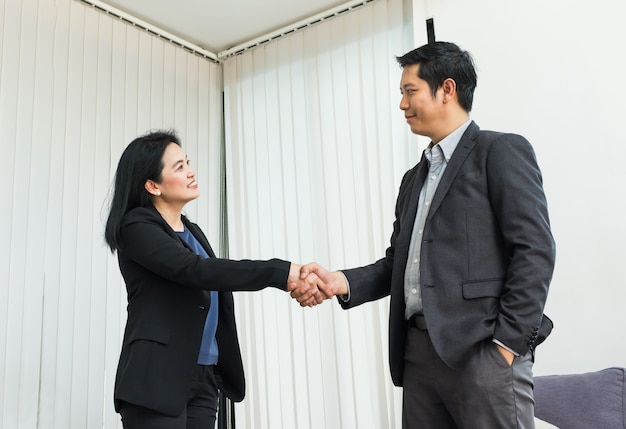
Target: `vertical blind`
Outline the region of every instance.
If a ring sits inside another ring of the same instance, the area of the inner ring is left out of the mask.
[[[187,206],[187,215],[202,226],[217,248],[220,222],[220,150],[222,138],[222,67],[75,0],[0,0],[0,128],[2,135],[0,165],[0,178],[4,190],[0,226],[0,428],[119,428],[119,417],[113,410],[112,389],[125,319],[126,296],[116,259],[104,245],[103,232],[107,214],[107,201],[117,162],[125,146],[135,137],[155,128],[175,128],[197,173],[202,195],[199,201]]]
[[[380,0],[225,60],[224,67],[226,166],[228,189],[229,251],[232,258],[282,258],[301,263],[316,261],[334,270],[370,264],[384,255],[391,234],[397,190],[403,173],[418,161],[419,150],[398,108],[400,70],[394,59],[412,47],[412,39],[408,41],[402,0]],[[388,298],[344,312],[332,301],[312,309],[302,309],[284,292],[273,290],[236,294],[238,324],[247,379],[247,399],[235,408],[237,427],[261,429],[293,428],[310,429],[400,428],[401,393],[391,385],[387,360]]]

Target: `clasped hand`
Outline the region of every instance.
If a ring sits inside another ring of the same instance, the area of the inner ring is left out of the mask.
[[[322,303],[325,299],[329,299],[337,295],[344,295],[348,293],[348,289],[345,277],[340,271],[331,272],[316,263],[311,263],[304,265],[292,264],[288,281],[287,289],[292,297],[303,307],[311,307]]]

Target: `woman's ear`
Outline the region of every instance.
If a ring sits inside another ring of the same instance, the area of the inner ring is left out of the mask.
[[[161,192],[158,188],[158,187],[157,183],[152,180],[148,179],[144,185],[144,186],[148,193],[155,196],[160,196]]]

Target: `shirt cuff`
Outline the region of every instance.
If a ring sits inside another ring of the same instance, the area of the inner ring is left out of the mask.
[[[341,271],[339,271],[344,277],[348,292],[347,294],[338,296],[341,301],[344,302],[349,302],[350,300],[350,285],[348,280],[344,273]]]
[[[499,345],[504,348],[508,351],[515,355],[517,357],[521,356],[516,352],[515,351],[508,347],[498,340],[494,338],[492,338],[492,342],[493,342],[498,345]]]

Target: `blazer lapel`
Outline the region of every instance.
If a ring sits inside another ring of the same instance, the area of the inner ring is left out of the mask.
[[[417,211],[417,207],[420,193],[427,176],[428,170],[428,163],[423,152],[422,157],[417,165],[415,175],[412,184],[407,185],[410,193],[409,195],[407,208],[402,214],[404,226],[401,230],[398,239],[399,242],[410,241]]]
[[[187,228],[198,241],[202,246],[210,257],[215,257],[215,254],[212,249],[209,243],[204,234],[197,225],[193,223],[183,215],[182,220],[184,224]],[[172,238],[178,240],[187,248],[191,251],[193,250],[167,223],[153,206],[150,207],[154,210],[155,215],[160,219],[164,229]]]
[[[187,227],[198,241],[203,247],[209,256],[209,257],[214,258],[216,256],[213,250],[205,236],[197,225],[191,222],[185,217],[183,217],[183,221]]]
[[[461,138],[446,168],[437,188],[434,196],[431,205],[426,221],[428,221],[438,209],[450,188],[463,164],[475,146],[479,128],[473,121]]]

